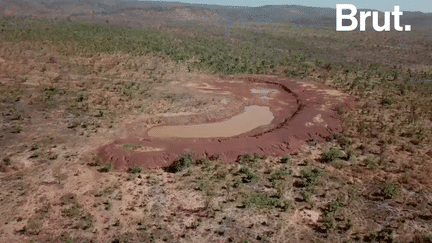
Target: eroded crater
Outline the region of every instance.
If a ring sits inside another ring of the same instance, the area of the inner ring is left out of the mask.
[[[294,152],[299,149],[301,145],[310,140],[322,141],[335,133],[340,133],[342,129],[336,109],[339,106],[353,107],[354,103],[351,96],[344,94],[325,85],[303,80],[299,80],[269,76],[227,76],[222,79],[208,80],[198,80],[183,85],[192,93],[198,94],[205,90],[205,95],[223,97],[231,102],[224,103],[210,104],[214,108],[204,113],[185,116],[172,116],[161,125],[155,126],[149,125],[133,132],[129,132],[126,138],[119,139],[98,149],[97,154],[106,162],[114,163],[114,168],[122,170],[138,165],[148,168],[165,167],[184,154],[189,153],[197,157],[210,156],[214,154],[219,154],[223,161],[228,163],[235,162],[239,154],[250,153],[257,153],[262,155],[281,156]],[[132,150],[124,149],[124,144],[134,144],[140,148],[159,148],[157,149],[140,149]]]

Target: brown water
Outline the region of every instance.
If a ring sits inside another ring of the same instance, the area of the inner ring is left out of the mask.
[[[157,137],[195,138],[227,137],[229,137],[242,134],[264,125],[268,125],[274,118],[273,114],[268,106],[257,106],[256,105],[245,107],[245,112],[244,112],[225,121],[213,123],[193,125],[169,126],[161,126],[152,128],[148,132],[148,136]]]

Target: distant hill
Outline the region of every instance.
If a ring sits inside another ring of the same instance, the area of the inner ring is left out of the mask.
[[[49,18],[75,18],[80,17],[86,19],[92,18],[109,22],[122,22],[127,23],[132,26],[140,26],[147,25],[152,26],[181,21],[192,21],[206,23],[231,22],[235,21],[256,22],[287,23],[305,26],[335,27],[336,23],[336,8],[329,8],[309,7],[297,5],[269,5],[257,7],[243,7],[197,4],[192,4],[177,2],[122,0],[0,0],[0,16],[27,16]],[[405,11],[400,21],[402,25],[409,24],[415,29],[432,29],[432,13],[415,12]],[[369,11],[364,9],[358,9],[358,11]],[[380,12],[381,20],[384,14]]]

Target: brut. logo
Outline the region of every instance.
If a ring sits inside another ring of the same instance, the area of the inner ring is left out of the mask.
[[[394,26],[395,30],[400,31],[411,31],[411,26],[406,24],[404,28],[400,26],[400,16],[404,15],[400,10],[400,6],[394,6],[394,11],[392,12],[384,11],[384,23],[381,27],[379,24],[378,11],[373,11],[371,16],[371,11],[363,12],[365,11],[360,11],[360,31],[365,31],[366,27],[366,20],[368,17],[372,17],[373,27],[375,31],[390,31],[390,14],[394,16]],[[350,4],[336,4],[336,31],[351,31],[356,29],[358,25],[358,21],[355,16],[357,13],[357,9],[354,5]],[[351,25],[347,26],[342,25],[342,19],[347,19],[351,21]],[[344,15],[343,12],[344,9],[352,10],[350,14]]]

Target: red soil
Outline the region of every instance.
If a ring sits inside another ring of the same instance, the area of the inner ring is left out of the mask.
[[[138,165],[148,168],[165,167],[184,154],[191,153],[195,158],[208,157],[212,155],[219,154],[224,162],[229,163],[235,162],[239,154],[248,153],[257,153],[261,155],[282,156],[296,152],[306,141],[324,141],[336,133],[340,133],[342,130],[337,110],[338,106],[354,107],[354,98],[325,85],[304,80],[299,80],[269,76],[234,76],[226,79],[243,80],[244,84],[232,84],[231,90],[236,99],[242,100],[243,107],[251,104],[268,105],[273,113],[275,118],[270,125],[257,129],[245,134],[227,138],[208,138],[204,139],[176,138],[156,138],[147,136],[147,131],[131,135],[124,139],[119,139],[98,149],[97,153],[104,162],[111,162],[117,170],[123,170]],[[250,99],[245,101],[244,97],[252,97],[249,88],[238,88],[237,85],[256,85],[257,83],[280,91],[272,101],[261,101]],[[123,144],[134,144],[142,146],[142,149],[134,150],[127,150],[123,149]],[[158,148],[158,151],[143,151],[147,148]],[[229,83],[223,83],[223,87],[229,85]],[[218,119],[212,119],[213,122]]]

